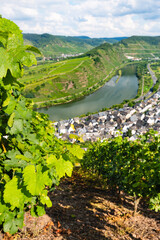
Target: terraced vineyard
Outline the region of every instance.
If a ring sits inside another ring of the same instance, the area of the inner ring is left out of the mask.
[[[66,75],[71,74],[69,75],[76,74],[77,70],[82,68],[93,61],[88,57],[82,57],[84,58],[79,58],[75,59],[67,60],[55,63],[50,63],[32,67],[29,71],[27,69],[22,80],[21,81],[24,85],[25,83],[25,88],[24,93],[26,97],[33,98],[35,102],[40,101],[45,101],[51,99],[55,99],[67,96],[68,95],[68,90],[70,90],[69,92],[72,93],[71,89],[75,89],[78,84],[74,79],[70,78],[70,82],[66,77]],[[85,85],[85,80],[84,83]]]
[[[119,46],[121,46],[126,56],[130,56],[138,58],[153,58],[160,57],[160,37],[147,37],[133,36],[133,37],[126,39],[122,40],[119,44]]]
[[[133,37],[126,39],[124,39],[120,42],[113,44],[105,43],[93,49],[77,58],[69,59],[64,61],[44,63],[25,71],[24,77],[22,78],[21,82],[25,84],[25,88],[23,94],[28,98],[32,98],[35,104],[35,107],[42,107],[67,102],[80,98],[85,95],[89,94],[97,89],[105,83],[105,81],[109,80],[115,72],[131,60],[127,57],[132,57],[146,59],[156,59],[160,57],[160,37],[138,37]],[[153,84],[151,77],[147,72],[144,75],[143,93],[147,93]]]
[[[107,77],[111,76],[112,72],[121,64],[125,61],[125,57],[120,53],[118,49],[109,44],[104,44],[99,48],[92,50],[86,54],[81,57],[54,63],[46,63],[39,65],[36,67],[34,66],[28,70],[26,69],[24,76],[21,80],[21,83],[25,84],[25,88],[23,94],[28,98],[32,98],[34,102],[39,106],[43,106],[66,102],[90,93],[100,87],[105,82]]]
[[[153,71],[154,72],[156,77],[157,77],[157,81],[153,88],[153,91],[157,91],[160,87],[160,62],[157,62],[151,65],[152,72]]]

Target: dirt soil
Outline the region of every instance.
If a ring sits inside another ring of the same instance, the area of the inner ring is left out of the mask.
[[[133,202],[131,198],[124,196],[120,197],[112,192],[102,188],[99,183],[95,180],[84,177],[75,172],[71,178],[64,179],[54,192],[49,194],[54,205],[46,211],[46,215],[38,218],[31,217],[29,213],[26,214],[25,220],[26,224],[23,230],[12,236],[8,234],[1,234],[0,239],[7,240],[20,240],[18,239],[28,240],[32,239],[37,240],[100,240],[156,240],[160,239],[160,214],[147,209],[145,203],[141,204],[139,207],[137,215],[133,218]]]

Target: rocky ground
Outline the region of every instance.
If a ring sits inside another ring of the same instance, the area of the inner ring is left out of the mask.
[[[25,218],[26,225],[23,230],[13,236],[1,233],[0,239],[7,240],[19,239],[28,240],[75,240],[133,240],[156,240],[160,239],[160,215],[148,209],[144,202],[139,207],[137,215],[133,218],[133,203],[132,198],[124,196],[118,197],[118,195],[104,188],[96,179],[85,177],[78,173],[74,173],[72,178],[64,179],[54,192],[50,193],[50,195],[53,205],[50,209],[47,209],[46,215],[38,218],[32,218],[28,212]]]

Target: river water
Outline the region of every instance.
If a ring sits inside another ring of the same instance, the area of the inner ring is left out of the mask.
[[[124,99],[131,99],[135,97],[137,93],[138,87],[138,80],[136,76],[136,69],[135,65],[129,65],[123,68],[122,69],[122,74],[117,84],[116,80],[119,76],[115,76],[108,82],[102,87],[98,90],[90,95],[85,97],[81,100],[65,104],[54,106],[52,106],[48,108],[42,108],[37,111],[42,112],[49,115],[49,119],[53,121],[56,121],[64,119],[72,118],[79,115],[86,114],[89,112],[95,112],[100,110],[103,108],[107,107],[107,108],[112,106],[113,105],[121,103]]]

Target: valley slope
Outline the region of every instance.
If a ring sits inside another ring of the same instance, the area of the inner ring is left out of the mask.
[[[148,59],[154,58],[160,56],[160,37],[141,37],[133,36],[133,37],[126,39],[114,44],[105,43],[89,51],[81,56],[77,58],[67,60],[54,63],[45,63],[36,67],[35,66],[26,71],[21,81],[25,84],[24,95],[27,97],[32,98],[37,105],[37,107],[44,106],[61,103],[65,102],[70,101],[83,96],[89,94],[97,89],[101,86],[114,74],[116,70],[127,64],[130,60],[127,58],[131,56]]]
[[[123,39],[121,42],[117,43],[121,48],[125,55],[126,56],[132,56],[138,58],[148,59],[153,58],[160,57],[160,36],[155,37],[139,36],[133,36],[127,39]]]
[[[68,36],[59,36],[48,34],[23,34],[25,44],[29,44],[39,48],[43,55],[48,58],[48,57],[52,58],[61,57],[63,53],[64,54],[70,54],[74,55],[75,54],[84,53],[90,50],[95,47],[100,45],[106,42],[111,43],[115,43],[125,38],[126,37],[112,38],[91,38],[83,36],[74,37]]]

